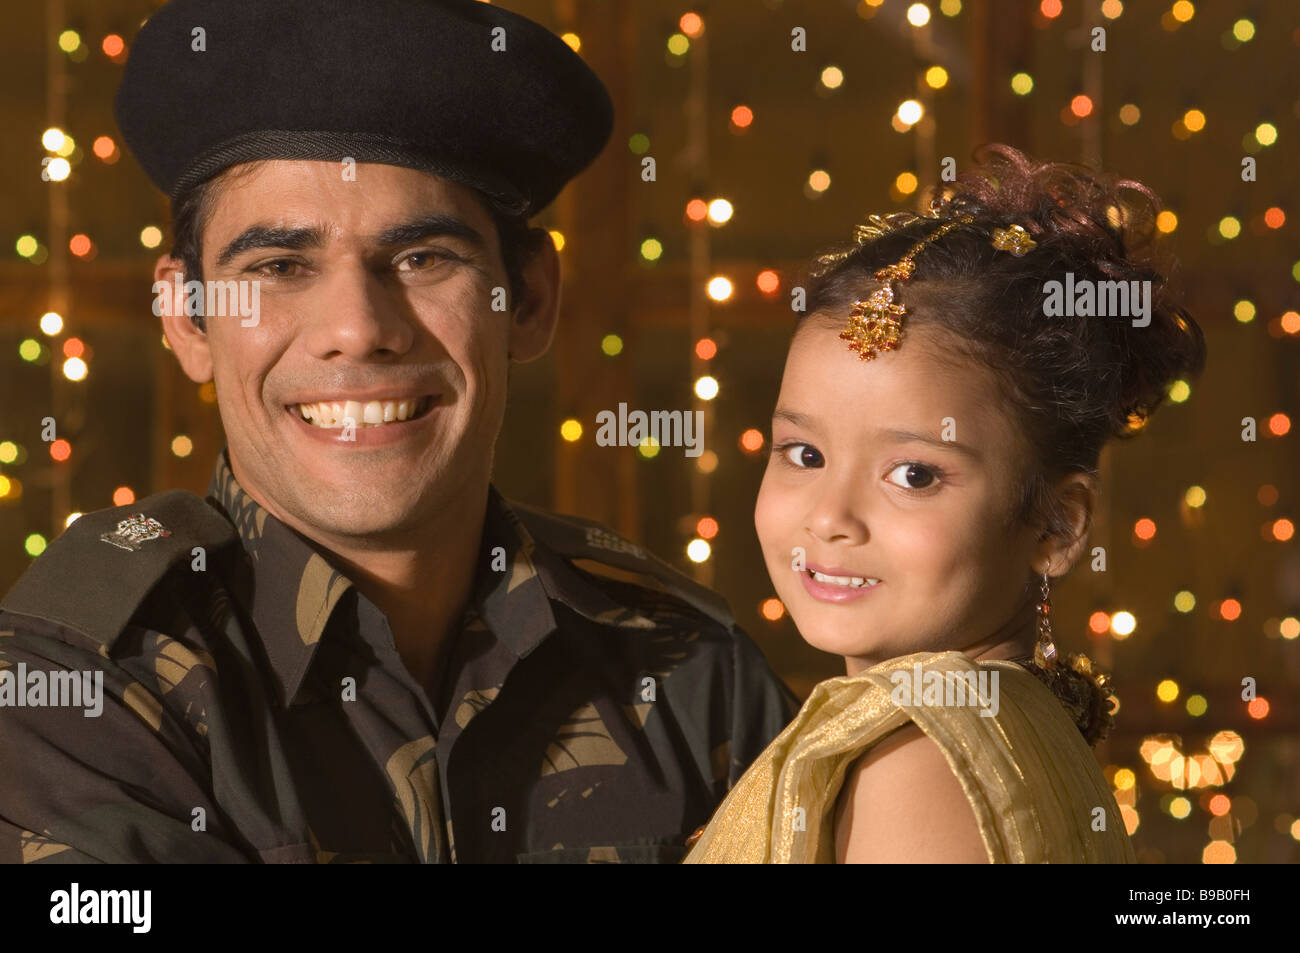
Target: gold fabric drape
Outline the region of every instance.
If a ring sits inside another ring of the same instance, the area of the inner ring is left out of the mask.
[[[829,863],[835,860],[833,820],[837,798],[851,765],[888,734],[911,720],[939,745],[964,790],[977,820],[990,863],[1135,862],[1135,856],[1115,800],[1092,752],[1061,703],[1039,680],[1013,662],[976,662],[960,652],[924,652],[892,659],[860,674],[829,679],[817,685],[794,720],[756,760],[724,800],[684,863]],[[933,697],[907,697],[917,678],[975,685],[983,668],[989,688],[996,671],[996,714],[975,704],[935,704]],[[908,683],[908,692],[897,689],[896,677]]]

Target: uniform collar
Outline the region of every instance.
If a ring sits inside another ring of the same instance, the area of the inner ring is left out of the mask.
[[[326,551],[273,516],[240,486],[230,467],[227,451],[223,449],[216,461],[208,492],[234,525],[252,566],[252,590],[249,614],[264,645],[280,691],[280,704],[287,705],[298,693],[321,640],[341,604],[355,614],[359,600],[369,601],[357,591],[353,598],[344,598],[355,586],[331,564]],[[557,627],[551,599],[558,599],[591,619],[617,607],[533,538],[509,503],[490,484],[474,589],[465,618],[476,612],[488,629],[520,659],[526,656]]]
[[[353,587],[351,581],[330,564],[315,545],[272,515],[241,487],[231,469],[226,448],[218,456],[208,490],[208,498],[216,502],[234,525],[252,568],[250,600],[245,606],[264,646],[279,689],[281,705],[287,705],[296,695],[320,641],[339,603]]]

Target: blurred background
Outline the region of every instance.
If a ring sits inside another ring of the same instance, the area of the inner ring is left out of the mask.
[[[722,593],[779,672],[801,696],[844,664],[804,644],[775,597],[752,528],[753,505],[768,451],[769,423],[793,321],[790,292],[812,255],[845,240],[868,213],[916,208],[948,156],[962,169],[978,143],[1002,141],[1042,158],[1085,162],[1148,183],[1164,200],[1161,244],[1179,262],[1174,280],[1209,340],[1205,376],[1176,385],[1145,431],[1103,455],[1104,498],[1091,541],[1108,554],[1105,573],[1082,565],[1053,589],[1055,634],[1063,651],[1086,651],[1112,672],[1121,704],[1116,732],[1097,750],[1143,862],[1296,862],[1300,855],[1300,554],[1294,540],[1300,461],[1293,425],[1300,396],[1300,202],[1300,9],[1292,2],[900,0],[722,0],[696,5],[665,0],[507,0],[503,5],[560,33],[606,82],[616,106],[615,135],[603,155],[535,220],[551,230],[565,267],[562,326],[548,358],[516,369],[494,480],[508,497],[600,520]],[[0,593],[77,515],[178,486],[202,494],[223,438],[212,385],[196,386],[181,373],[151,312],[151,262],[171,245],[168,206],[123,148],[110,103],[138,27],[160,5],[152,0],[48,0],[8,8],[0,78]],[[689,459],[679,447],[608,448],[595,444],[597,413],[627,407],[705,412],[705,453]],[[1244,417],[1254,419],[1256,440],[1243,440]]]

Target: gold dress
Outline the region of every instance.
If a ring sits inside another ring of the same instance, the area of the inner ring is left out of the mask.
[[[1032,674],[1009,660],[976,662],[961,652],[921,652],[892,659],[857,675],[832,678],[817,685],[793,721],[755,761],[723,801],[684,863],[831,863],[835,862],[834,812],[849,766],[893,731],[911,721],[937,743],[970,801],[990,863],[1123,863],[1137,860],[1113,796],[1088,744],[1057,697]],[[975,686],[983,669],[984,687],[995,686],[996,708],[952,703],[961,696],[949,695],[947,704],[912,687],[942,683]]]

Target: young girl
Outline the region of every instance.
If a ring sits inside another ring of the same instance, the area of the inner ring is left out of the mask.
[[[1175,381],[1200,372],[1206,355],[1201,329],[1169,296],[1163,276],[1138,262],[1135,252],[1153,233],[1158,200],[1145,186],[1060,163],[1040,164],[1011,148],[991,145],[975,155],[982,162],[931,203],[929,216],[871,216],[848,249],[822,256],[808,286],[808,312],[796,326],[773,419],[772,453],[755,509],[756,531],[777,593],[808,643],[845,657],[847,675],[818,684],[797,716],[736,784],[686,859],[690,862],[1132,862],[1135,856],[1113,797],[1090,748],[1112,724],[1107,682],[1083,656],[1058,657],[1051,639],[1050,584],[1089,556],[1087,541],[1098,496],[1097,463],[1104,442],[1135,433]]]

